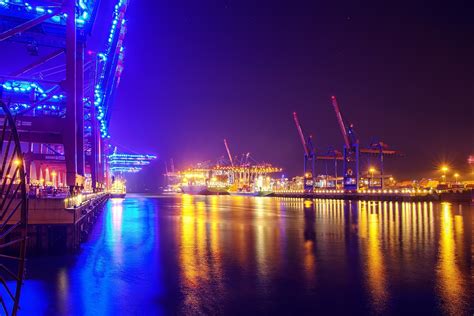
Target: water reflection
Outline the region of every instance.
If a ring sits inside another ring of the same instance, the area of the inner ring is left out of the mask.
[[[305,276],[307,283],[310,287],[315,281],[315,272],[316,266],[315,245],[316,240],[315,223],[315,206],[312,200],[305,200],[304,203],[304,258],[303,260],[304,264]]]
[[[467,307],[465,304],[466,300],[466,295],[468,295],[466,280],[464,280],[458,263],[463,256],[463,240],[462,236],[464,232],[462,214],[454,214],[451,203],[443,203],[440,225],[440,231],[438,261],[437,271],[438,277],[438,285],[440,293],[442,306],[446,313],[452,315],[461,315]]]
[[[216,303],[219,297],[219,293],[222,286],[221,281],[222,277],[221,272],[221,249],[219,237],[219,211],[216,197],[211,197],[206,200],[193,199],[195,197],[188,195],[182,195],[182,201],[181,218],[178,231],[178,238],[180,239],[179,250],[180,265],[183,277],[182,284],[182,290],[185,294],[182,310],[185,313],[205,313],[211,309],[218,311],[219,307]]]
[[[366,254],[360,259],[365,260],[368,289],[370,293],[374,311],[378,314],[383,313],[388,297],[388,292],[384,259],[382,248],[383,234],[382,236],[384,221],[388,221],[384,215],[381,207],[381,203],[371,202],[359,202],[359,231],[362,245],[366,250]]]
[[[261,198],[213,196],[205,197],[183,195],[175,198],[128,198],[124,200],[111,200],[80,254],[73,256],[33,259],[30,264],[22,311],[24,315],[42,315],[177,314],[302,314],[306,313],[341,314],[414,314],[472,314],[473,280],[473,249],[472,206],[431,203],[365,202],[330,200],[306,200],[291,198]]]

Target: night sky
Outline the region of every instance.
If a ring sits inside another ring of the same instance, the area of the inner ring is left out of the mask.
[[[222,139],[227,138],[234,154],[250,152],[256,160],[271,162],[284,168],[286,175],[302,174],[302,150],[292,118],[292,112],[297,110],[305,131],[312,134],[317,148],[325,152],[330,145],[340,149],[343,142],[330,101],[331,94],[337,96],[346,119],[354,123],[361,144],[366,145],[379,138],[405,155],[388,162],[389,170],[399,178],[433,175],[438,165],[445,161],[464,174],[468,171],[467,156],[474,151],[473,107],[474,93],[474,16],[469,8],[450,3],[450,7],[433,7],[430,1],[416,6],[412,2],[382,1],[367,3],[356,1],[131,1],[128,11],[128,31],[126,39],[126,64],[114,107],[111,124],[111,135],[117,144],[138,152],[159,154],[163,161],[172,157],[177,167],[182,168],[200,161],[215,160],[226,154]],[[99,18],[97,24],[107,24],[105,18]]]

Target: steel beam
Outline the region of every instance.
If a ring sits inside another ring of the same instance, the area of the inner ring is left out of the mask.
[[[381,151],[379,149],[375,149],[361,148],[360,151],[360,153],[367,154],[379,155]],[[398,154],[398,152],[394,150],[389,150],[383,149],[382,152],[385,155],[393,155]]]
[[[98,145],[99,142],[98,137],[99,137],[98,132],[96,114],[95,110],[95,106],[93,103],[91,106],[91,123],[92,127],[91,144],[91,160],[90,165],[91,175],[92,187],[95,193],[97,189],[98,175],[99,154]]]
[[[53,52],[45,56],[25,67],[17,71],[12,73],[11,76],[16,77],[21,75],[45,63],[55,58],[63,53],[64,52],[63,48]]]
[[[341,161],[345,159],[341,156],[334,156],[326,155],[328,156],[319,155],[315,157],[317,158],[315,159],[320,160],[341,160]]]
[[[65,119],[58,117],[41,117],[25,116],[21,116],[16,119],[16,123],[18,131],[35,132],[48,133],[52,133],[61,134],[65,124]],[[3,117],[0,116],[0,122],[3,122]]]
[[[76,124],[77,132],[76,139],[77,167],[77,173],[82,176],[86,173],[84,171],[85,167],[84,160],[84,103],[83,99],[84,95],[84,42],[77,42],[76,47]]]
[[[16,34],[24,32],[52,17],[57,15],[61,13],[62,9],[55,9],[50,13],[43,15],[16,26],[9,30],[0,34],[0,42],[9,38],[15,35]],[[73,19],[74,19],[75,15],[75,13],[72,15]],[[68,12],[68,16],[72,16],[70,15],[69,14],[69,10]]]
[[[77,133],[76,108],[76,80],[77,76],[76,67],[76,32],[75,9],[75,0],[67,0],[65,3],[65,10],[67,14],[66,29],[66,81],[65,83],[67,99],[66,106],[66,125],[63,131],[64,145],[66,160],[66,183],[69,187],[72,193],[76,184],[77,164],[77,146],[76,137]]]
[[[63,164],[65,160],[65,158],[63,155],[51,154],[30,153],[25,153],[24,155],[24,159],[30,162],[35,161],[39,161],[51,163],[58,163]]]
[[[8,75],[1,75],[0,73],[0,79],[5,80],[13,80],[22,81],[33,82],[43,84],[61,85],[61,82],[60,82],[56,80],[48,80],[36,78],[32,79],[32,78],[23,77]]]
[[[57,117],[38,117],[25,116],[17,118],[16,123],[19,135],[22,142],[28,142],[42,144],[62,144],[63,140],[62,133],[64,129],[65,119]],[[0,116],[0,124],[2,124],[4,118]]]
[[[42,143],[49,144],[61,144],[63,140],[61,134],[35,132],[23,131],[18,133],[22,142]]]
[[[58,86],[54,86],[56,87],[53,87],[47,95],[47,96],[33,103],[31,103],[29,107],[20,111],[18,111],[17,116],[21,116],[31,111],[38,105],[49,100],[53,97],[55,92],[61,88]]]

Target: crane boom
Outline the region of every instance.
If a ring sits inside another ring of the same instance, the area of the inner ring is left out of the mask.
[[[232,155],[231,155],[229,147],[226,139],[224,139],[224,144],[230,161],[232,167],[233,166],[234,166]]]
[[[305,153],[308,157],[310,154],[310,150],[304,136],[298,117],[296,112],[293,112],[293,116],[295,124],[297,128],[300,139],[302,144],[304,148]]]
[[[348,149],[351,145],[346,127],[336,98],[337,97],[333,96],[331,98],[333,107],[336,113],[337,118],[340,129],[344,139],[344,144]]]

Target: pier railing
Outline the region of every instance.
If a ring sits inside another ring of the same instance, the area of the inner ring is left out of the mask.
[[[318,198],[366,200],[384,200],[419,201],[450,201],[469,202],[474,201],[474,191],[470,189],[451,191],[441,191],[426,189],[370,189],[348,190],[326,189],[317,189],[312,192],[305,192],[304,190],[291,189],[287,190],[274,190],[272,196],[289,197]]]
[[[65,207],[66,209],[70,209],[77,208],[88,202],[92,200],[95,200],[108,194],[104,192],[100,192],[98,193],[93,193],[79,194],[73,197],[69,197],[65,199],[64,198]]]

